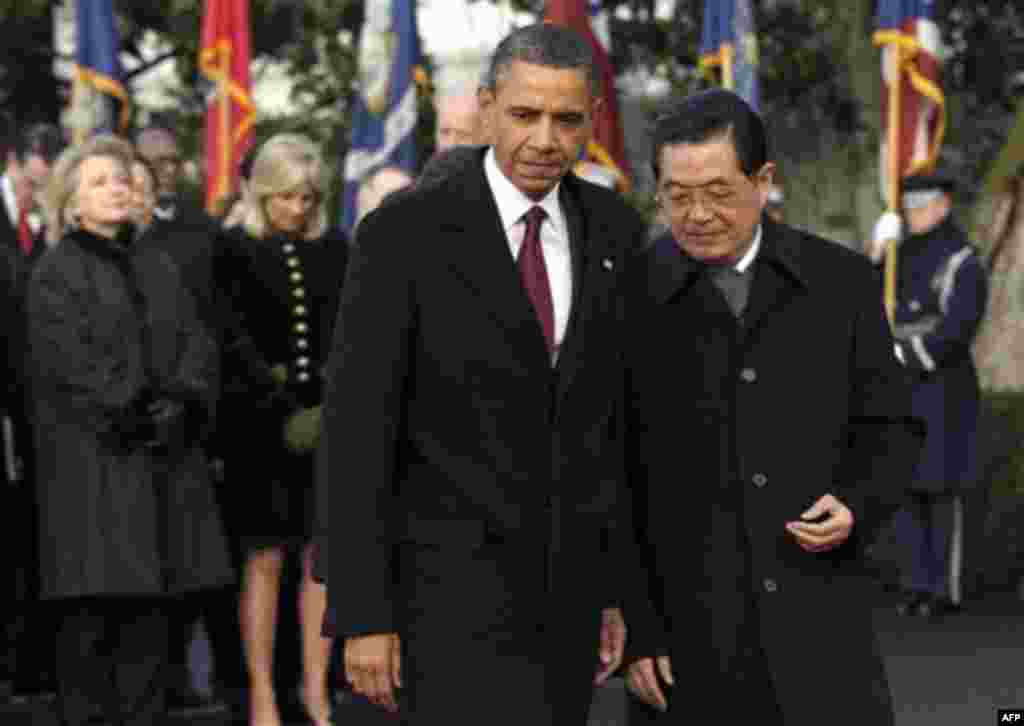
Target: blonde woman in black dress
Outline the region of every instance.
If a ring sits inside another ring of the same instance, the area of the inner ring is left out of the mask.
[[[326,588],[311,578],[313,454],[318,436],[323,369],[347,258],[347,241],[340,232],[328,228],[324,203],[326,188],[319,151],[307,137],[282,133],[266,141],[254,159],[239,226],[224,232],[218,244],[216,271],[223,331],[224,389],[221,416],[225,453],[225,473],[234,503],[229,527],[239,536],[245,551],[240,613],[250,684],[249,718],[251,726],[281,726],[280,704],[273,687],[273,656],[282,570],[289,548],[301,548],[304,568],[299,601],[303,652],[302,702],[313,724],[327,726],[331,722],[327,674],[331,641],[320,634],[326,601]]]

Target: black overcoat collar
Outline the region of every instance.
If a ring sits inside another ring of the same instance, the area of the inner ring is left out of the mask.
[[[754,330],[766,314],[786,306],[796,296],[809,289],[808,267],[798,234],[790,228],[775,222],[765,216],[762,220],[763,232],[761,247],[755,262],[756,266],[749,304],[744,317],[747,330]],[[669,233],[654,243],[648,253],[648,292],[658,304],[665,304],[688,290],[701,275],[704,266],[681,250]]]

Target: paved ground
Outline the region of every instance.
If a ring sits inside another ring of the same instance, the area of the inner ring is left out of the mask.
[[[1012,593],[998,593],[969,604],[962,613],[935,622],[901,619],[891,612],[885,596],[880,594],[875,614],[882,650],[885,656],[897,711],[897,726],[985,726],[996,723],[995,710],[1000,707],[1024,707],[1024,604]],[[613,681],[597,694],[591,726],[626,726],[622,681]],[[0,710],[0,725],[5,726],[56,726],[56,721],[46,707]],[[350,701],[338,708],[338,726],[372,726],[396,722]],[[185,726],[227,726],[229,719],[221,718],[174,719],[171,724]]]

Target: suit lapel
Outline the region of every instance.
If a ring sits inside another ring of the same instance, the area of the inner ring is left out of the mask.
[[[14,224],[10,218],[8,212],[7,206],[0,198],[0,239],[22,254],[21,248],[18,240],[17,231]]]
[[[785,228],[774,225],[765,220],[761,249],[758,254],[748,308],[744,316],[749,340],[753,338],[766,317],[784,308],[804,291],[806,282],[801,270],[798,251],[790,242]]]
[[[557,382],[556,406],[561,402],[579,366],[585,343],[586,321],[589,316],[589,304],[592,300],[588,295],[590,252],[592,246],[597,246],[597,240],[588,238],[589,229],[586,222],[572,177],[565,177],[560,188],[559,201],[566,218],[570,245],[572,276],[572,290],[570,314],[556,365]]]
[[[484,173],[481,153],[479,161],[454,182],[453,197],[459,201],[450,212],[443,213],[446,219],[442,224],[457,235],[457,242],[449,248],[448,261],[451,269],[476,295],[488,312],[519,344],[543,359],[546,368],[551,366],[542,329],[521,281],[497,207]],[[441,244],[449,243],[446,238]]]

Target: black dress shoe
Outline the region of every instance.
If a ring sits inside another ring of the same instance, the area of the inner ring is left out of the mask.
[[[216,695],[209,695],[201,693],[190,687],[170,689],[167,695],[167,713],[172,716],[189,718],[197,716],[206,716],[227,713],[230,709],[226,700]]]
[[[920,614],[921,605],[927,601],[928,597],[922,593],[910,592],[905,594],[896,606],[896,613],[901,616],[914,616]]]
[[[938,600],[934,598],[923,598],[916,606],[914,613],[917,617],[932,619],[939,616],[941,608]]]
[[[52,703],[58,698],[55,685],[38,684],[30,687],[15,685],[14,690],[8,695],[7,702],[12,705],[21,706]]]
[[[945,598],[931,597],[919,604],[917,608],[917,615],[934,620],[960,611],[960,605],[955,605]]]

